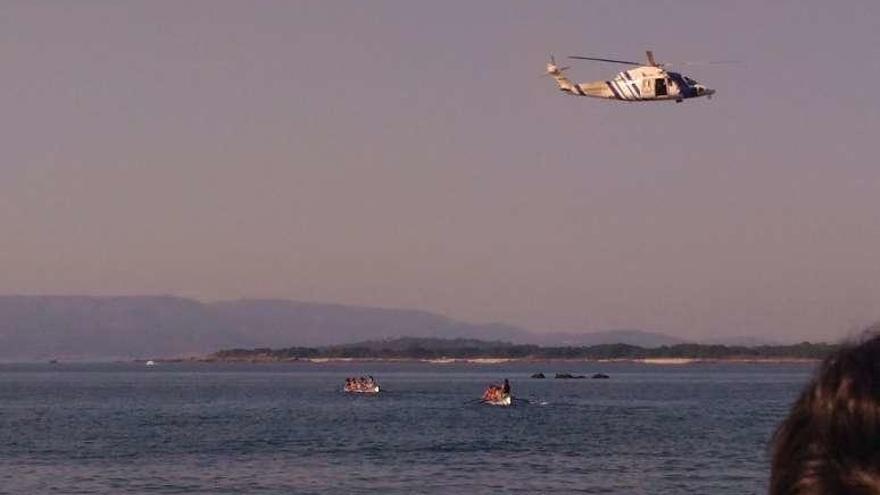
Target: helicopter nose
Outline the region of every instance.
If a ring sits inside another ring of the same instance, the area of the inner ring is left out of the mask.
[[[696,85],[696,92],[697,96],[706,96],[710,98],[715,92],[715,90],[713,89],[708,88],[702,85]]]

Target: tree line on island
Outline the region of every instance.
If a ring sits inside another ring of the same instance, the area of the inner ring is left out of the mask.
[[[414,338],[404,337],[393,339],[370,341],[351,344],[319,347],[305,347],[234,349],[221,350],[209,356],[207,360],[232,361],[246,360],[285,361],[301,359],[342,358],[365,359],[469,359],[492,358],[515,359],[591,359],[595,360],[634,359],[821,359],[839,347],[834,344],[805,342],[789,345],[735,346],[686,343],[649,348],[620,343],[585,346],[548,346],[468,339]]]

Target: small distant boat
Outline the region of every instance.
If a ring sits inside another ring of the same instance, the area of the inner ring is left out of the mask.
[[[156,365],[155,361],[151,360],[147,360],[149,361],[146,361],[145,365],[151,367]]]
[[[344,387],[344,391],[350,393],[356,393],[375,394],[380,392],[380,388],[378,384],[375,384],[369,387],[364,387],[360,388],[347,385]]]
[[[496,406],[510,406],[512,402],[512,398],[511,394],[503,394],[499,397],[494,399],[485,399],[482,401],[486,404]]]
[[[347,393],[378,394],[380,391],[380,385],[371,377],[367,377],[347,378],[344,386],[343,391]]]

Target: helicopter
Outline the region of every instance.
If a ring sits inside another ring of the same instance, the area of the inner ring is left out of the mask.
[[[623,101],[674,101],[679,103],[686,99],[701,97],[711,98],[716,91],[701,84],[689,77],[679,73],[665,70],[665,65],[657,63],[651,50],[646,50],[647,64],[623,60],[578,56],[570,56],[571,59],[605,62],[636,66],[618,73],[612,80],[581,83],[573,83],[562,73],[570,67],[558,67],[552,54],[546,68],[546,74],[554,78],[561,91],[574,95]]]

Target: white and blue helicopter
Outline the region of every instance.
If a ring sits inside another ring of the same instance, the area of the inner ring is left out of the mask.
[[[652,51],[647,50],[647,64],[623,60],[578,56],[570,56],[571,59],[596,61],[636,66],[618,73],[612,80],[581,83],[573,83],[561,73],[570,67],[558,67],[553,56],[546,67],[546,74],[554,78],[560,90],[574,95],[623,101],[671,101],[681,102],[685,99],[703,97],[711,98],[715,91],[682,74],[665,70],[663,64],[658,64],[654,59]]]

